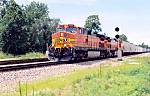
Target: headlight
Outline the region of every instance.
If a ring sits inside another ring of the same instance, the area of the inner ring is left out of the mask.
[[[68,46],[66,45],[68,44],[64,44],[64,47]]]
[[[54,44],[52,44],[52,47],[54,47]]]
[[[62,36],[60,37],[63,37],[63,33],[59,34]]]

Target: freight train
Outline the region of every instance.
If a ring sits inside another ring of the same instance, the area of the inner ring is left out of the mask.
[[[130,54],[141,53],[150,51],[150,49],[143,48],[139,46],[135,45],[131,43],[122,41],[123,42],[117,42],[117,39],[115,38],[111,38],[101,34],[97,34],[92,32],[91,30],[87,30],[86,28],[78,27],[73,24],[66,24],[62,25],[59,25],[56,30],[56,33],[53,33],[52,36],[52,44],[49,46],[48,47],[46,53],[48,59],[51,60],[56,60],[60,61],[69,60],[80,60],[86,58],[105,57],[113,57],[117,55],[117,51],[119,47],[120,48],[122,49],[122,54],[125,55]]]

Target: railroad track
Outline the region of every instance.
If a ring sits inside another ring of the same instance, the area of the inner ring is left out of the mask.
[[[46,58],[41,58],[39,59],[33,59],[19,60],[12,60],[4,61],[0,61],[0,72],[4,72],[8,71],[19,70],[31,68],[40,67],[49,66],[63,64],[72,64],[82,62],[97,60],[103,59],[105,58],[92,58],[86,59],[79,61],[67,62],[69,61],[55,62],[48,61],[48,59]]]
[[[18,60],[14,60],[0,61],[0,72],[9,71],[23,69],[37,67],[45,66],[49,64],[50,63],[50,60],[49,62],[47,58],[38,58],[36,59],[30,59]],[[56,63],[52,63],[49,65],[52,65]]]
[[[4,72],[8,71],[19,70],[31,68],[40,67],[49,66],[63,64],[72,64],[77,63],[90,61],[97,60],[108,59],[106,58],[92,58],[86,59],[79,61],[69,62],[63,61],[65,62],[52,62],[47,60],[49,59],[45,58],[42,58],[38,59],[33,59],[19,60],[12,60],[4,61],[0,61],[0,72]],[[117,58],[115,57],[110,57],[113,58]]]
[[[14,64],[0,65],[0,72],[11,71],[15,70],[19,70],[22,69],[20,70],[24,69],[38,67],[47,66],[54,65],[58,65],[59,63],[47,61],[43,61],[45,62],[39,62],[25,63]]]
[[[48,59],[46,58],[37,58],[35,59],[30,59],[16,60],[10,60],[0,61],[0,65],[4,65],[15,64],[25,63],[38,62],[48,61]]]

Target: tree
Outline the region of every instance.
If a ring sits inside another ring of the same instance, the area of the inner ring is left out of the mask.
[[[91,16],[87,17],[84,27],[90,30],[92,30],[92,32],[96,34],[102,31],[102,28],[100,26],[101,24],[99,20],[99,16],[97,15],[89,15]]]
[[[6,12],[6,10],[5,10],[8,3],[8,1],[6,0],[1,0],[0,3],[0,51],[1,49],[3,44],[2,39],[2,32],[4,31],[5,25],[1,24],[3,23],[3,20],[2,20]]]
[[[141,44],[138,45],[144,48],[149,48],[149,46],[145,44],[144,43],[144,42]]]
[[[54,27],[58,24],[60,20],[58,19],[50,19],[49,15],[48,14],[48,9],[47,5],[43,4],[45,3],[34,2],[34,1],[30,3],[32,4],[30,4],[26,6],[25,6],[24,10],[25,10],[28,23],[27,28],[29,32],[29,40],[28,40],[29,51],[33,51],[44,52],[46,51],[46,43],[51,43],[51,37],[50,39],[51,32],[55,32],[56,31]]]
[[[51,43],[51,37],[50,37],[52,33],[56,32],[56,25],[57,27],[60,22],[60,19],[51,19],[48,14],[48,6],[43,3],[35,2],[31,2],[29,5],[25,6],[18,6],[14,0],[9,0],[11,1],[6,2],[2,12],[4,14],[1,14],[0,19],[0,47],[2,44],[3,50],[4,52],[9,53],[16,55],[34,51],[35,52],[45,52],[46,50],[46,43]]]
[[[49,24],[51,32],[54,33],[56,32],[56,28],[61,22],[62,21],[58,18],[53,18],[49,20]]]
[[[14,0],[10,0],[7,7],[6,8],[6,12],[2,20],[3,24],[4,26],[5,24],[4,32],[2,34],[2,39],[3,43],[2,50],[3,52],[8,53],[15,55],[23,54],[26,53],[27,49],[26,48],[28,33],[27,35],[25,27],[26,21],[24,15],[25,17],[25,15],[23,11],[19,5],[18,6]]]
[[[58,18],[51,18],[53,19],[49,19],[49,35],[48,39],[49,37],[48,42],[49,46],[52,42],[52,40],[51,35],[56,32],[56,28],[61,22],[62,21]]]
[[[128,42],[127,36],[123,34],[121,36],[120,34],[120,38],[123,42],[124,41]]]

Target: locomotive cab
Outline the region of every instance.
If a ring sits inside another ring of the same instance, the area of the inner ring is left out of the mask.
[[[52,36],[52,47],[57,48],[61,48],[72,47],[75,40],[75,36],[73,35],[77,34],[78,28],[76,26],[70,25],[59,25],[56,30],[56,34],[55,32]]]

